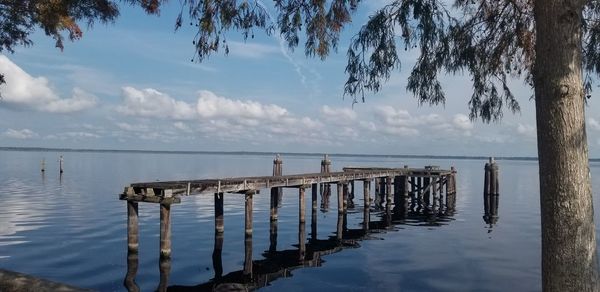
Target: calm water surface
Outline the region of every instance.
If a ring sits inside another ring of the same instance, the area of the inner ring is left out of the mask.
[[[352,165],[421,167],[425,165],[455,166],[458,170],[455,214],[433,225],[414,221],[371,233],[367,239],[346,244],[335,253],[323,256],[319,266],[289,270],[286,277],[272,281],[263,289],[273,291],[356,290],[449,291],[537,291],[541,289],[540,266],[540,236],[537,161],[500,161],[500,184],[499,221],[492,228],[483,221],[483,168],[485,160],[437,160],[349,157],[332,157],[333,171]],[[42,152],[0,151],[0,267],[74,285],[102,291],[125,291],[123,283],[127,271],[126,205],[116,197],[131,182],[162,180],[241,176],[271,175],[273,157],[261,155],[137,154],[127,153],[64,153],[65,171],[61,179],[58,173],[58,156],[62,153]],[[172,257],[168,282],[171,287],[189,287],[207,283],[216,275],[213,267],[214,229],[213,195],[184,197],[181,204],[172,206]],[[142,291],[153,291],[159,286],[159,205],[140,203],[140,239],[139,266],[134,280]],[[223,275],[242,270],[244,265],[244,200],[242,195],[227,194],[225,198],[225,229],[222,253]],[[279,214],[276,254],[294,253],[298,248],[298,207],[297,190],[286,188]],[[258,263],[269,257],[269,191],[263,191],[254,198],[253,259]],[[326,243],[336,236],[337,203],[333,196],[329,212],[319,211],[317,239]],[[282,157],[284,174],[319,171],[321,157],[307,156]],[[356,193],[356,208],[347,215],[347,227],[350,231],[363,228],[362,193]],[[307,189],[307,237],[310,241],[310,189]],[[373,209],[369,220],[375,224],[385,219],[381,211]],[[47,172],[43,175],[39,171],[41,159],[46,159]],[[600,165],[591,164],[592,176],[600,175]],[[593,188],[600,191],[600,182],[594,181]],[[594,204],[599,207],[598,196],[594,194]]]

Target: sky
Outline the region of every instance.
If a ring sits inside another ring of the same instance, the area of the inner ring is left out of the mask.
[[[531,89],[518,80],[511,81],[511,87],[521,106],[521,112],[516,114],[506,111],[501,121],[488,124],[468,119],[468,101],[472,92],[469,76],[445,76],[442,80],[447,98],[446,104],[436,106],[420,105],[406,89],[406,79],[417,55],[415,51],[401,52],[402,66],[377,93],[367,93],[365,103],[352,104],[351,98],[343,95],[347,46],[351,38],[382,1],[370,1],[358,11],[340,39],[339,49],[324,61],[305,57],[303,46],[291,52],[277,34],[268,36],[258,30],[254,37],[245,41],[239,32],[233,31],[228,34],[230,54],[217,53],[201,63],[192,62],[194,30],[186,24],[175,33],[175,20],[180,9],[179,1],[172,1],[162,9],[160,16],[148,16],[139,8],[123,7],[119,19],[112,25],[97,24],[86,30],[81,40],[65,43],[64,51],[54,48],[54,40],[37,31],[33,36],[34,46],[18,48],[15,53],[0,55],[0,72],[6,74],[7,84],[0,87],[0,146],[113,149],[212,151],[249,151],[437,155],[536,156],[535,115]],[[595,88],[586,110],[590,157],[600,157],[600,94]]]

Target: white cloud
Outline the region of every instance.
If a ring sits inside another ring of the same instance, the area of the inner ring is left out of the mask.
[[[29,139],[33,138],[38,137],[38,134],[28,129],[14,130],[16,129],[7,129],[3,134],[3,136],[10,138],[17,139]]]
[[[466,115],[462,114],[456,114],[454,117],[453,121],[453,125],[458,129],[467,131],[473,129],[474,125],[473,124]]]
[[[279,106],[271,104],[265,105],[255,101],[247,100],[236,100],[218,96],[212,92],[203,90],[199,92],[199,98],[196,107],[197,112],[200,117],[205,119],[220,118],[229,118],[238,119],[240,118],[262,120],[277,120],[289,114],[287,110]]]
[[[534,126],[522,124],[520,122],[517,127],[517,132],[522,135],[529,138],[535,138],[536,136],[536,129]]]
[[[34,110],[55,113],[66,113],[80,111],[94,107],[97,103],[96,97],[78,88],[73,89],[71,98],[62,98],[52,89],[48,80],[44,77],[34,77],[30,75],[10,60],[4,55],[0,55],[0,73],[5,74],[6,84],[1,87],[0,91],[2,98],[0,101],[0,106],[4,106],[22,109]]]
[[[336,125],[349,125],[354,123],[357,119],[357,115],[355,111],[350,108],[332,108],[326,105],[320,109],[322,118],[326,121],[332,123]]]
[[[195,115],[194,107],[188,103],[182,101],[178,101],[166,94],[152,88],[148,88],[141,90],[127,86],[122,89],[123,104],[117,107],[117,111],[123,114],[136,116],[158,118],[169,118],[179,120],[193,119]]]
[[[591,129],[593,130],[600,131],[600,122],[593,118],[589,118],[588,120],[588,124]]]

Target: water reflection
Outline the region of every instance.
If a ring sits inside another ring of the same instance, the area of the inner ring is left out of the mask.
[[[499,194],[490,194],[484,193],[484,214],[483,219],[485,223],[489,225],[488,233],[492,231],[492,227],[498,222],[499,218],[498,214],[499,200]]]
[[[253,239],[251,234],[246,235],[245,240],[244,264],[239,270],[223,275],[222,253],[224,237],[222,233],[215,233],[214,246],[212,258],[215,277],[207,282],[192,286],[168,285],[169,274],[171,267],[171,260],[167,258],[160,258],[160,282],[157,291],[220,291],[239,290],[243,291],[257,289],[268,285],[274,280],[292,276],[292,270],[310,267],[318,267],[324,264],[323,256],[342,251],[348,248],[360,248],[360,241],[374,239],[371,234],[376,233],[380,234],[394,228],[399,225],[424,226],[444,226],[453,220],[456,200],[454,194],[448,194],[444,200],[440,199],[438,208],[430,208],[421,205],[421,201],[415,202],[416,195],[407,197],[409,201],[393,209],[391,204],[386,204],[382,212],[376,207],[371,209],[366,203],[362,212],[349,214],[345,212],[338,213],[336,230],[325,239],[317,239],[316,228],[316,219],[311,224],[311,237],[307,240],[304,221],[298,222],[298,243],[291,249],[277,250],[277,221],[272,221],[269,235],[270,241],[269,249],[262,254],[263,259],[257,260],[252,260],[252,253]],[[134,279],[138,268],[138,255],[129,253],[127,260],[128,266],[124,284],[128,291],[140,291]],[[363,218],[360,228],[348,228],[348,216],[356,216],[361,214]]]

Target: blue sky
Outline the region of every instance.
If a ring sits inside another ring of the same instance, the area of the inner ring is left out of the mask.
[[[332,152],[338,153],[536,156],[534,105],[529,98],[532,92],[517,79],[512,85],[523,111],[515,115],[506,111],[502,122],[489,124],[467,121],[467,103],[472,89],[468,76],[447,76],[443,80],[448,99],[444,106],[421,106],[405,89],[407,75],[417,52],[402,52],[402,69],[394,74],[379,93],[366,95],[366,102],[352,106],[351,99],[343,97],[345,54],[349,40],[381,1],[370,2],[361,8],[341,39],[338,53],[332,53],[326,61],[305,58],[302,46],[293,52],[286,49],[277,35],[268,37],[261,32],[245,42],[237,31],[229,33],[230,55],[218,53],[201,63],[192,63],[194,30],[187,26],[174,33],[175,18],[180,8],[176,0],[162,9],[160,17],[146,15],[139,9],[124,7],[119,19],[112,25],[97,25],[85,31],[83,39],[73,43],[67,42],[63,52],[55,48],[53,40],[37,32],[33,37],[34,45],[0,57],[0,70],[7,74],[8,85],[1,87],[3,99],[0,103],[0,146],[62,147],[116,149]],[[600,158],[600,113],[595,89],[587,109],[588,135],[591,156]]]

